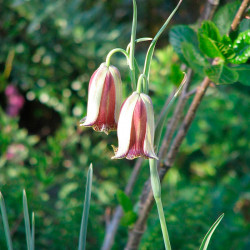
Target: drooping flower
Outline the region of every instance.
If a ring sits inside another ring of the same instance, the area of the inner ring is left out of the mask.
[[[158,159],[154,151],[154,132],[155,128],[154,121],[154,115],[152,102],[149,96],[143,93],[133,92],[131,96],[126,99],[122,106],[119,118],[117,131],[118,141],[118,149],[115,149],[115,156],[111,159],[115,159],[126,158],[130,160],[138,157],[151,158]]]
[[[95,131],[104,132],[107,134],[111,131],[117,129],[117,123],[122,102],[122,84],[120,74],[117,68],[113,66],[107,67],[105,63],[102,63],[99,68],[95,71],[90,80],[89,84],[88,93],[87,116],[81,120],[80,126],[94,127],[93,128]]]

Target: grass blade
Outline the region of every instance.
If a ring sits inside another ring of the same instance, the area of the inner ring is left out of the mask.
[[[211,227],[205,236],[199,249],[200,250],[206,250],[208,246],[212,235],[217,227],[224,216],[224,212],[215,222]]]
[[[5,206],[4,199],[1,192],[0,193],[0,205],[2,217],[4,228],[6,239],[8,250],[13,250],[12,242],[11,237],[9,226],[6,210]]]
[[[32,223],[31,238],[32,250],[36,249],[35,248],[35,215],[33,211],[32,213]]]
[[[90,203],[91,194],[92,180],[93,170],[92,163],[89,168],[87,176],[87,180],[85,192],[85,198],[84,202],[82,218],[81,223],[81,227],[80,231],[79,240],[78,250],[84,250],[86,245],[86,241],[87,229],[88,218]]]
[[[30,222],[28,210],[27,198],[25,190],[23,190],[23,204],[24,214],[25,226],[26,236],[27,248],[28,250],[32,250],[31,232],[30,229]]]

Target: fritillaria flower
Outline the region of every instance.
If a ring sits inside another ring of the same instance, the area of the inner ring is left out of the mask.
[[[104,63],[102,63],[99,68],[95,71],[90,80],[89,84],[88,93],[87,116],[81,120],[80,126],[94,127],[93,128],[95,131],[104,132],[107,134],[111,131],[117,129],[117,123],[121,106],[122,100],[122,84],[120,74],[117,68],[113,66],[108,66]]]
[[[131,96],[126,99],[122,106],[119,118],[117,131],[118,139],[118,149],[115,149],[115,155],[112,159],[126,158],[131,160],[138,157],[151,158],[158,159],[154,151],[154,132],[155,128],[154,121],[154,114],[153,109],[152,102],[149,96],[143,93],[133,92]]]

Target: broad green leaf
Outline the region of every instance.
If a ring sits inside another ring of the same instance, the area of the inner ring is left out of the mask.
[[[199,249],[200,250],[206,250],[209,244],[211,237],[213,234],[215,230],[219,224],[222,219],[223,219],[224,215],[223,213],[215,222],[211,227],[205,236]]]
[[[199,46],[202,52],[208,56],[208,57],[213,58],[219,57],[223,59],[223,60],[225,59],[218,46],[217,42],[210,38],[205,34],[204,35],[201,29],[200,29],[198,34],[199,40]]]
[[[230,60],[231,63],[238,64],[242,64],[246,62],[247,62],[250,57],[250,29],[246,31],[239,34],[237,38],[234,42],[233,44],[233,48],[237,56]]]
[[[117,199],[119,203],[122,207],[124,211],[124,212],[128,212],[133,210],[133,206],[131,201],[129,197],[121,190],[118,190],[116,194],[117,198]]]
[[[13,250],[12,242],[11,237],[9,226],[8,219],[7,215],[6,210],[4,199],[1,192],[0,193],[0,207],[2,216],[2,220],[3,222],[5,235],[7,244],[8,250]]]
[[[218,42],[221,40],[221,36],[220,35],[219,30],[215,24],[211,21],[206,20],[206,21],[203,22],[201,26],[201,31],[202,29],[203,34],[207,35],[208,37],[215,41],[219,41]]]
[[[191,43],[185,42],[182,45],[182,51],[185,58],[188,63],[189,66],[197,73],[202,76],[204,76],[204,67],[208,67],[209,65],[208,61],[206,59]]]
[[[250,86],[250,64],[244,64],[234,67],[231,68],[231,69],[238,73],[239,77],[238,81],[243,84],[249,86]]]
[[[227,4],[218,10],[215,15],[213,19],[213,20],[215,24],[218,28],[219,30],[221,35],[228,34],[229,30],[230,30],[230,26],[240,5],[241,3],[241,1],[234,1],[231,3]]]
[[[217,84],[230,84],[234,83],[238,80],[239,76],[237,72],[222,64],[218,65],[213,65],[205,69],[205,72],[207,76],[208,76],[210,80]]]
[[[86,186],[85,193],[85,197],[83,207],[83,212],[82,216],[80,233],[79,238],[78,250],[84,250],[86,246],[86,242],[87,228],[89,211],[91,195],[92,181],[93,171],[93,167],[91,163],[90,166],[88,170]]]
[[[137,219],[137,214],[133,211],[127,211],[129,212],[125,212],[121,220],[121,224],[124,226],[129,226],[133,224],[134,224],[134,223]]]
[[[181,45],[184,42],[189,42],[193,44],[196,48],[198,45],[198,41],[196,32],[193,29],[186,25],[179,25],[177,26],[176,26],[171,29],[169,34],[170,38],[169,40],[171,45],[173,46],[175,51],[178,55],[182,61],[186,62],[182,52]]]
[[[239,32],[243,32],[250,29],[250,19],[245,18],[245,19],[242,20],[239,25]]]

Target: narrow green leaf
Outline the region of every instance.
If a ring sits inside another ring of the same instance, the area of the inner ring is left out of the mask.
[[[209,64],[205,57],[190,43],[186,42],[185,41],[182,45],[182,52],[189,66],[197,73],[202,76],[204,76],[204,68],[209,66]]]
[[[231,68],[231,69],[238,73],[239,77],[238,81],[243,84],[247,86],[250,86],[250,64],[244,64],[234,67]]]
[[[186,62],[184,55],[183,57],[183,52],[181,47],[183,42],[191,42],[196,48],[198,45],[198,41],[196,32],[193,29],[186,25],[177,25],[172,28],[169,33],[170,38],[169,39],[170,43],[173,47],[175,51],[178,55],[182,61]]]
[[[239,76],[237,72],[222,64],[218,65],[213,65],[205,69],[205,72],[207,76],[208,76],[210,80],[217,84],[231,84],[237,82]]]
[[[32,249],[34,250],[35,248],[35,215],[33,211],[32,213],[32,224],[31,222],[32,226],[31,233]]]
[[[28,208],[27,198],[25,190],[23,190],[23,201],[24,217],[25,224],[26,238],[27,246],[28,250],[33,250],[32,247],[32,243],[30,227],[30,222]]]
[[[12,242],[11,237],[9,226],[8,219],[7,215],[6,210],[4,199],[1,192],[0,193],[0,205],[2,217],[4,228],[5,235],[7,244],[8,250],[13,250]]]
[[[162,132],[167,116],[170,109],[175,100],[186,81],[186,75],[184,72],[184,76],[182,81],[179,87],[176,91],[174,95],[169,102],[167,106],[160,117],[157,125],[156,126],[155,131],[155,135],[154,144],[156,148],[156,152],[158,152],[158,150],[160,142]]]
[[[116,194],[117,198],[117,199],[119,203],[122,207],[125,213],[126,212],[133,210],[133,205],[130,199],[122,190],[118,190]]]
[[[89,209],[90,205],[91,193],[92,184],[93,168],[92,164],[90,164],[89,170],[88,170],[86,186],[85,192],[85,196],[83,208],[83,212],[82,216],[80,233],[79,238],[78,250],[85,250],[86,244],[87,227],[88,221]]]
[[[212,235],[217,227],[224,216],[224,214],[222,214],[215,222],[211,227],[205,236],[199,249],[200,250],[206,250],[208,246]]]
[[[182,2],[182,0],[179,0],[178,4],[177,5],[160,29],[155,36],[150,45],[147,52],[145,61],[144,66],[143,72],[146,76],[147,80],[149,80],[150,67],[154,51],[156,44],[159,38],[163,32],[166,28],[168,24],[178,9],[180,5]]]

